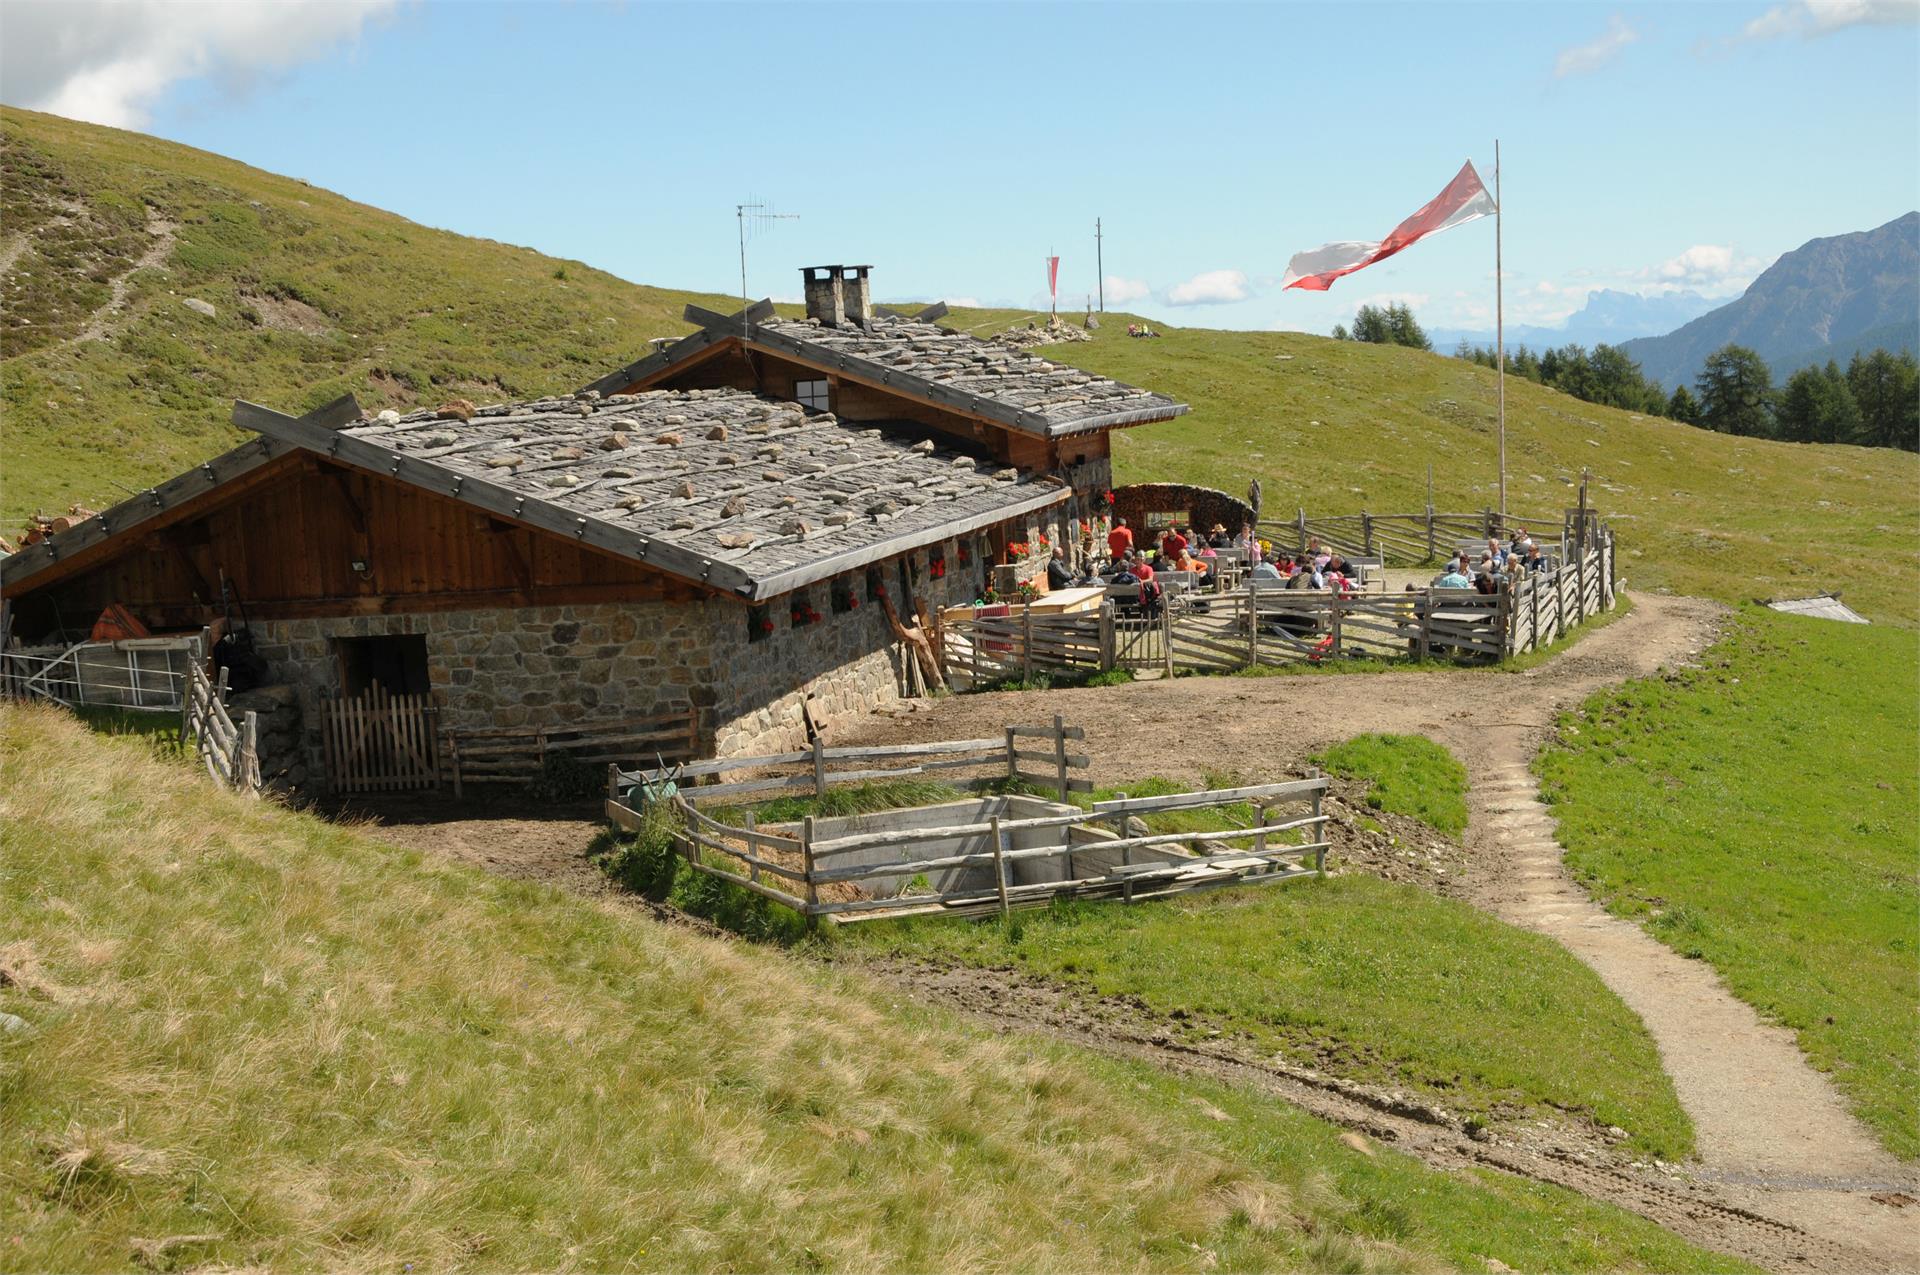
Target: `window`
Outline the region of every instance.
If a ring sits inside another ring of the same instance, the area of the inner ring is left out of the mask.
[[[795,592],[792,596],[790,607],[790,620],[792,627],[796,629],[818,623],[823,616],[812,606],[809,594],[804,590]]]
[[[824,411],[829,410],[829,382],[823,378],[815,380],[796,380],[794,387],[795,397],[802,406],[813,410]]]
[[[774,632],[774,623],[767,607],[763,605],[749,608],[747,613],[748,639],[750,643],[763,641]]]
[[[831,606],[834,614],[844,614],[858,609],[860,600],[855,591],[853,578],[844,576],[833,580],[831,587]]]
[[[337,639],[342,691],[346,697],[357,697],[376,683],[394,695],[423,694],[429,691],[426,639],[424,635],[395,635],[391,636]]]

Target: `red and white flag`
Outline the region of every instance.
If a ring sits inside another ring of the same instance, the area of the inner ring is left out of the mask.
[[[1047,257],[1049,288],[1050,296],[1057,298],[1057,272],[1060,258],[1056,255]]]
[[[1469,160],[1440,194],[1397,226],[1384,240],[1376,242],[1334,242],[1292,256],[1282,287],[1325,291],[1339,278],[1398,253],[1421,239],[1496,212],[1496,204]]]

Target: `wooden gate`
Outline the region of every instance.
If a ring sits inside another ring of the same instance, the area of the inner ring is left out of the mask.
[[[359,697],[328,700],[322,703],[322,728],[326,768],[333,793],[401,791],[434,787],[440,781],[434,713],[425,694],[395,695],[376,683]]]

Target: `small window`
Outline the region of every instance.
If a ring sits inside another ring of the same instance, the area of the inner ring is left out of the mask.
[[[928,562],[928,574],[930,578],[935,580],[944,578],[946,574],[946,561],[944,547],[931,551]]]
[[[840,577],[832,582],[830,595],[832,611],[837,615],[857,610],[860,605],[860,599],[855,589],[853,581],[850,577]]]
[[[342,691],[346,697],[358,697],[376,683],[393,695],[425,694],[429,689],[426,637],[422,635],[394,635],[389,636],[337,639]]]
[[[791,625],[796,629],[818,623],[823,616],[812,606],[810,597],[806,591],[797,591],[792,596],[790,610]]]
[[[772,635],[775,627],[768,608],[763,605],[749,608],[747,613],[748,639],[750,643],[763,641]]]
[[[802,406],[813,410],[824,411],[829,410],[829,382],[823,378],[815,380],[796,380],[794,390],[796,399]]]
[[[866,590],[867,600],[872,603],[880,603],[884,582],[881,569],[877,566],[867,568],[866,579]]]

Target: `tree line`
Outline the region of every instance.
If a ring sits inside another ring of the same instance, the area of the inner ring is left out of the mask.
[[[1920,451],[1920,362],[1911,351],[1856,353],[1843,371],[1836,361],[1800,369],[1777,388],[1765,359],[1749,348],[1730,343],[1709,356],[1691,388],[1683,384],[1668,394],[1659,382],[1645,378],[1637,362],[1617,348],[1602,342],[1589,351],[1576,343],[1536,355],[1522,345],[1507,360],[1507,372],[1593,403],[1655,415],[1725,433],[1798,442],[1843,443]],[[1462,342],[1455,356],[1492,368],[1498,365],[1495,349]]]

